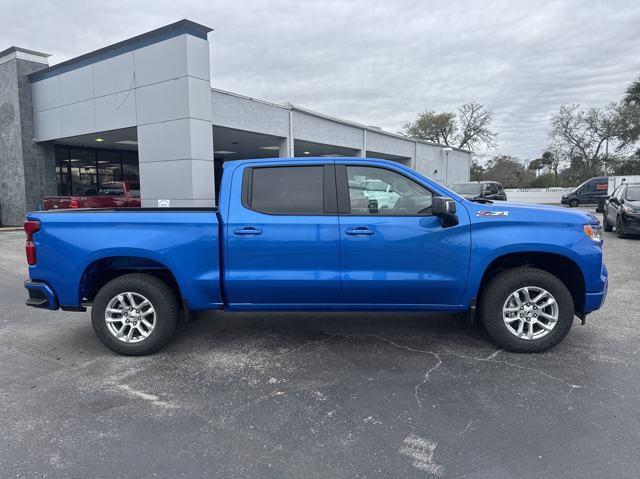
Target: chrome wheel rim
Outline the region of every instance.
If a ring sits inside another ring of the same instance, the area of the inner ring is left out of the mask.
[[[156,327],[156,314],[152,303],[144,296],[138,293],[132,292],[124,292],[117,295],[110,300],[105,310],[105,321],[109,332],[117,339],[125,343],[138,343],[148,338]]]
[[[553,330],[557,323],[559,315],[559,308],[556,300],[547,290],[534,286],[528,286],[516,290],[508,296],[503,306],[503,320],[506,327],[509,332],[520,339],[531,340],[539,339],[547,335]]]

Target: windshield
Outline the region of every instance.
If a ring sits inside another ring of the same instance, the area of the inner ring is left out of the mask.
[[[462,195],[479,195],[481,190],[480,184],[476,183],[457,183],[453,185],[452,184],[451,189],[455,192]]]
[[[626,194],[626,199],[630,201],[640,201],[640,185],[634,185],[632,186],[628,186]]]

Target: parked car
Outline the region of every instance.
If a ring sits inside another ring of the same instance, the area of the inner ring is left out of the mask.
[[[611,197],[606,200],[604,204],[603,219],[602,223],[605,231],[612,231],[615,226],[617,234],[621,239],[625,237],[629,234],[640,234],[640,184],[630,184],[624,183],[616,188]]]
[[[464,197],[471,200],[476,200],[481,199],[493,201],[507,201],[507,196],[502,186],[499,182],[489,181],[477,181],[475,182],[466,182],[456,183],[451,186],[451,189],[455,192]]]
[[[624,183],[634,184],[635,183],[640,183],[640,175],[621,175],[617,176],[608,176],[608,181],[607,196],[603,197],[599,200],[598,206],[595,211],[602,213],[604,210],[604,205],[605,201],[609,198],[618,187]]]
[[[580,205],[589,205],[598,204],[608,196],[608,177],[594,177],[584,182],[573,190],[572,192],[562,196],[561,201],[562,204],[572,207],[576,207]]]
[[[138,181],[115,181],[102,183],[98,189],[90,189],[85,191],[83,195],[75,196],[48,196],[43,199],[43,210],[59,209],[94,208],[115,207],[132,208],[141,206],[140,193],[140,185]]]
[[[226,163],[221,182],[220,206],[212,209],[192,208],[63,210],[29,213],[25,225],[30,280],[25,283],[29,306],[82,312],[90,305],[93,327],[99,339],[112,350],[125,355],[150,354],[164,345],[174,333],[180,310],[279,311],[314,310],[383,311],[394,310],[466,312],[480,320],[499,347],[518,352],[539,352],[554,346],[566,336],[576,315],[583,319],[603,304],[607,289],[607,271],[602,259],[601,225],[593,214],[554,207],[503,203],[499,205],[473,203],[405,166],[392,161],[356,158],[324,158],[241,160]],[[362,177],[384,181],[400,196],[392,210],[383,211],[376,207],[361,208],[360,198],[351,196],[350,182]]]

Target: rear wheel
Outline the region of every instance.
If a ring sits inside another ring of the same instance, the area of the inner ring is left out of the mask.
[[[91,314],[94,331],[100,340],[108,347],[119,354],[133,356],[150,354],[158,350],[168,342],[174,332],[179,315],[177,300],[175,294],[168,285],[156,277],[145,274],[128,274],[114,279],[101,288],[95,298]]]
[[[602,222],[604,231],[609,232],[611,232],[613,229],[612,225],[609,224],[607,217],[606,210],[603,214],[603,220]]]
[[[480,305],[480,316],[488,334],[500,347],[513,352],[542,352],[554,346],[564,339],[572,326],[574,314],[574,305],[572,297],[566,286],[556,277],[544,271],[529,266],[505,271],[493,278],[484,290]]]
[[[579,206],[579,201],[577,199],[573,199],[569,201],[569,206],[571,207],[575,207]]]

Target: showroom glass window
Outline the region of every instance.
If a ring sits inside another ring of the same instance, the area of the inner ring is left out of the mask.
[[[396,215],[400,216],[415,215],[429,215],[433,197],[431,192],[417,183],[401,174],[387,169],[382,168],[359,166],[347,166],[349,197],[352,215]]]
[[[126,151],[102,149],[76,148],[57,145],[55,151],[57,186],[57,195],[67,195],[90,196],[98,194],[100,188],[103,183],[126,180],[139,182],[138,154],[134,151]]]

